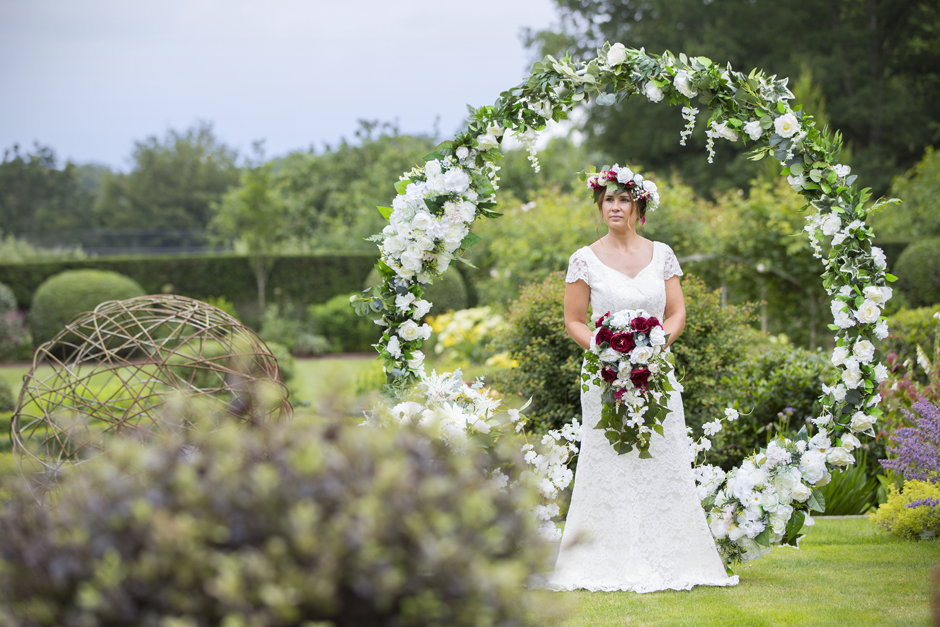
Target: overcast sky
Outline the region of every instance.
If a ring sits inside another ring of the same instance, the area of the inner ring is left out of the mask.
[[[403,133],[430,133],[439,115],[441,135],[452,135],[466,115],[466,104],[490,105],[501,92],[524,79],[532,57],[519,38],[522,27],[544,28],[556,21],[554,0],[211,0],[0,0],[0,150],[17,143],[30,150],[35,141],[52,147],[60,160],[101,163],[126,171],[134,141],[173,129],[182,130],[203,119],[213,123],[216,136],[245,155],[254,139],[265,139],[269,157],[338,141],[343,135],[351,140],[359,119],[398,121]]]

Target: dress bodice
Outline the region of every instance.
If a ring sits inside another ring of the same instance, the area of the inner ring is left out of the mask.
[[[602,263],[589,246],[576,251],[570,258],[566,282],[574,282],[580,279],[585,281],[591,289],[591,297],[590,301],[593,315],[598,316],[606,311],[614,312],[625,309],[641,309],[662,320],[666,304],[665,281],[675,275],[681,276],[682,272],[675,254],[668,245],[654,241],[652,260],[634,277],[630,277]]]

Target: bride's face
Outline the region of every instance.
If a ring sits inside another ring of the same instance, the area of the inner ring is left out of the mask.
[[[609,229],[614,230],[621,230],[627,228],[633,228],[638,217],[637,212],[637,205],[630,192],[625,191],[618,193],[608,193],[601,197],[600,204],[602,219]]]

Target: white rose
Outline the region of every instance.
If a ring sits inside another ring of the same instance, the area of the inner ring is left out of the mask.
[[[839,366],[843,364],[848,356],[848,351],[847,347],[841,346],[837,346],[833,351],[831,359],[831,363],[835,366]]]
[[[825,236],[833,236],[838,233],[842,226],[841,220],[838,215],[834,213],[829,213],[820,221],[819,225],[822,231]]]
[[[792,489],[791,494],[793,500],[800,502],[805,502],[810,497],[812,493],[811,489],[801,482]]]
[[[844,385],[843,386],[841,383],[830,389],[835,401],[840,402],[844,400],[847,391]]]
[[[649,335],[649,339],[652,346],[664,346],[666,342],[666,338],[665,333],[662,327],[658,326],[651,329]]]
[[[456,149],[455,153],[457,158],[462,161],[462,160],[466,159],[469,154],[469,149],[465,146],[461,146]]]
[[[616,43],[612,45],[607,54],[607,63],[612,66],[622,64],[626,59],[626,47],[621,43]]]
[[[734,142],[738,140],[738,132],[728,126],[728,122],[722,122],[720,123],[712,122],[712,131],[715,136]]]
[[[850,425],[851,431],[859,432],[866,431],[874,425],[876,421],[875,418],[860,411],[857,411],[852,417]]]
[[[854,464],[855,460],[853,455],[845,449],[840,447],[832,448],[827,452],[827,458],[830,463],[837,466],[846,466]]]
[[[845,370],[842,375],[842,380],[848,389],[856,389],[861,383],[863,379],[862,373],[858,370]]]
[[[396,307],[400,313],[404,314],[408,312],[412,303],[415,302],[416,298],[414,294],[407,292],[407,293],[396,296]]]
[[[498,124],[495,123],[488,125],[487,134],[491,135],[494,137],[499,137],[503,135],[504,129]]]
[[[642,186],[644,190],[651,193],[655,193],[658,189],[656,183],[651,180],[647,179],[642,182]]]
[[[782,137],[789,138],[796,134],[800,128],[799,122],[793,113],[787,113],[773,120],[776,133]]]
[[[682,70],[677,73],[674,79],[673,83],[677,90],[685,96],[689,98],[693,98],[698,94],[697,90],[694,90],[691,84],[690,76],[686,71]]]
[[[853,349],[853,353],[860,363],[866,364],[870,362],[874,355],[875,349],[874,345],[869,340],[861,340],[854,345]]]
[[[437,259],[435,263],[435,269],[437,273],[442,274],[448,269],[450,262],[450,258],[444,255],[440,255]]]
[[[788,175],[787,178],[788,183],[792,186],[801,186],[805,184],[805,178],[801,175],[794,176],[792,175]]]
[[[892,288],[885,286],[868,286],[863,291],[865,298],[879,304],[884,303],[892,298],[893,292]]]
[[[886,267],[886,258],[884,253],[882,249],[878,247],[873,246],[871,250],[872,250],[872,256],[875,261],[876,265],[883,271]]]
[[[761,137],[763,133],[763,129],[759,121],[750,121],[744,127],[744,131],[749,135],[750,139],[756,141]]]
[[[386,345],[386,349],[393,357],[397,358],[401,358],[401,352],[400,343],[398,337],[392,337]]]
[[[423,299],[415,301],[414,306],[413,317],[417,319],[422,319],[430,310],[433,304],[426,300]]]
[[[441,164],[439,160],[432,160],[427,162],[425,166],[425,173],[428,178],[439,176],[442,174]]]
[[[879,340],[883,340],[888,337],[889,331],[887,321],[881,319],[876,325],[874,331],[875,335]]]
[[[402,267],[413,272],[419,272],[422,266],[423,260],[423,251],[414,246],[411,246],[401,254],[401,261]]]
[[[477,141],[477,146],[480,151],[484,151],[492,149],[498,148],[499,144],[496,137],[488,133],[478,136]]]
[[[416,322],[412,320],[408,320],[403,323],[400,326],[397,333],[404,341],[412,341],[417,340],[420,336],[419,328]]]
[[[846,238],[847,237],[845,233],[838,233],[833,236],[832,243],[831,241],[832,246],[837,246],[841,245]]]
[[[738,410],[731,408],[726,408],[724,411],[725,416],[728,421],[732,422],[738,419],[739,415]]]
[[[433,217],[426,211],[418,211],[411,222],[411,227],[416,230],[425,231],[431,227],[434,221]]]
[[[853,450],[860,447],[861,444],[857,437],[849,433],[846,433],[841,436],[841,447],[847,451],[851,452]]]
[[[861,322],[870,324],[875,323],[880,319],[881,311],[877,303],[866,299],[854,314],[856,318]]]
[[[651,81],[646,83],[643,89],[645,95],[651,102],[658,103],[663,99],[664,95],[661,89],[654,83]]]
[[[833,168],[837,175],[841,178],[845,178],[850,174],[851,170],[850,166],[840,164],[836,164]]]
[[[420,351],[412,351],[413,357],[407,361],[409,367],[414,370],[419,370],[422,366],[425,358],[425,354]]]
[[[611,348],[607,348],[599,354],[599,359],[606,362],[614,362],[618,360],[620,355],[618,352]]]
[[[804,478],[810,483],[814,484],[822,478],[826,473],[826,454],[817,450],[809,450],[802,455],[800,462],[800,469]]]
[[[652,348],[648,346],[641,346],[633,349],[631,353],[631,360],[635,363],[644,364],[648,363],[649,359],[652,358],[654,353]]]
[[[887,379],[889,375],[887,368],[884,364],[877,364],[874,369],[874,373],[875,381],[879,383]]]
[[[444,176],[444,184],[447,191],[458,193],[462,193],[468,189],[470,184],[470,177],[460,168],[449,170]]]

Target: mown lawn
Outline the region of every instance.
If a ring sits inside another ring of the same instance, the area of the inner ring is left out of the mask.
[[[560,623],[566,627],[633,626],[743,627],[786,626],[883,626],[930,625],[930,603],[937,586],[931,582],[932,572],[940,566],[940,540],[915,542],[902,541],[882,531],[867,519],[835,519],[817,518],[817,524],[808,530],[799,550],[780,548],[760,560],[734,569],[742,582],[735,588],[699,587],[687,592],[664,592],[648,594],[571,592],[567,593],[537,592],[537,596],[558,595],[568,611],[568,619]]]

